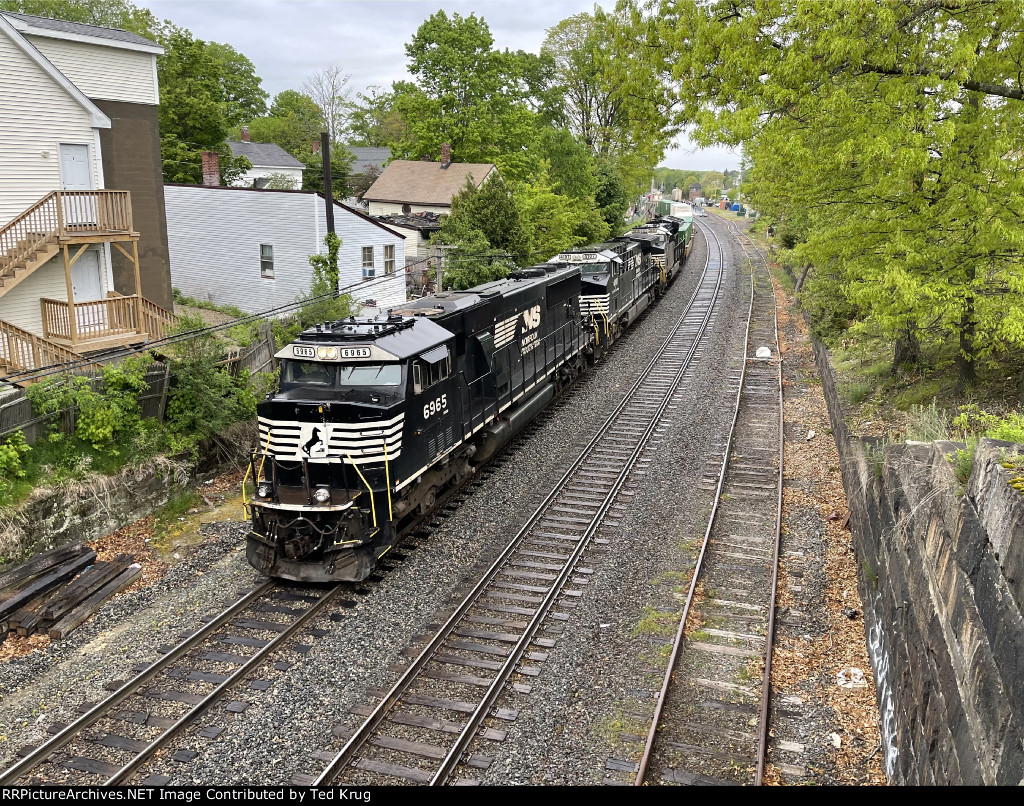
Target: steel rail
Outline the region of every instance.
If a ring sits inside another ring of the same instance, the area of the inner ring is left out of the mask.
[[[669,349],[702,291],[708,271],[709,261],[704,266],[701,280],[668,337],[619,404],[516,536],[512,540],[399,679],[327,766],[313,785],[322,787],[334,780],[355,753],[380,725],[464,616],[472,607],[510,556],[514,554],[523,539],[543,517],[547,509],[574,475],[586,462],[593,450],[627,407],[654,367]],[[617,493],[626,474],[625,469],[618,478],[595,518],[585,531],[558,578],[537,610],[522,637],[508,656],[478,708],[468,719],[454,746],[443,761],[431,784],[443,783],[493,704],[525,649],[535,636],[538,627],[558,592]],[[713,297],[702,317],[701,326],[666,395],[660,410],[664,410],[702,337],[720,291],[724,266],[720,265]],[[638,446],[637,457],[657,422],[656,414]]]
[[[765,667],[759,718],[757,761],[755,776],[755,786],[763,785],[764,769],[767,758],[768,740],[768,728],[771,694],[771,676],[777,594],[778,573],[781,538],[784,457],[784,402],[782,378],[782,360],[778,329],[778,306],[773,283],[771,287],[774,304],[774,337],[779,356],[777,364],[779,418],[779,433],[778,454],[779,460],[772,572],[766,636]],[[738,241],[741,235],[748,240],[767,273],[767,265],[760,251],[747,235],[730,222],[730,227]]]
[[[103,785],[110,786],[121,784],[158,750],[167,744],[210,707],[238,682],[261,665],[268,655],[280,649],[282,645],[337,598],[343,586],[339,585],[323,595],[292,623],[212,691],[108,779]]]
[[[694,569],[663,680],[646,740],[644,750],[634,780],[634,786],[642,786],[650,760],[658,728],[683,642],[683,634],[714,524],[718,511],[737,420],[746,372],[746,359],[742,365],[740,381],[738,385],[732,421],[723,454],[722,464],[714,501],[701,547]],[[745,358],[748,347],[754,300],[754,279],[752,274],[749,306],[743,347]],[[721,241],[708,224],[700,224],[706,236],[711,233],[717,246],[723,266],[725,259]]]
[[[0,785],[13,785],[22,776],[36,767],[69,743],[84,730],[97,722],[123,701],[134,694],[144,685],[181,658],[240,612],[245,610],[252,601],[262,596],[277,584],[269,580],[242,597],[192,635],[184,639],[170,651],[46,742],[0,775]]]

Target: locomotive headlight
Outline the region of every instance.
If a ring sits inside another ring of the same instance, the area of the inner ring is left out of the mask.
[[[267,482],[261,482],[257,487],[257,496],[265,499],[271,497],[273,488],[271,484]]]
[[[330,493],[329,489],[322,487],[315,489],[313,497],[316,502],[322,504],[327,502],[330,498]]]
[[[338,357],[338,347],[319,347],[317,350],[317,358],[323,360],[336,360]]]

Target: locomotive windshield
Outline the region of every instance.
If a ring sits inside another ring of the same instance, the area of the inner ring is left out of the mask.
[[[342,390],[365,387],[398,386],[402,385],[402,368],[400,364],[359,364],[343,365],[315,362],[289,361],[282,361],[281,391],[286,391],[297,388],[310,387],[317,389],[335,389]]]
[[[580,264],[581,270],[583,274],[602,274],[611,272],[612,262],[589,262]]]

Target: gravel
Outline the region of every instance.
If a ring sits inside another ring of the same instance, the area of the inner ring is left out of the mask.
[[[501,551],[615,406],[663,341],[688,301],[704,259],[704,241],[698,236],[684,272],[667,295],[565,399],[511,445],[455,511],[442,517],[438,529],[332,619],[325,616],[311,626],[326,634],[299,639],[309,651],[286,650],[273,660],[295,664],[283,672],[266,667],[257,677],[271,684],[264,692],[242,686],[231,697],[251,704],[241,714],[214,708],[178,745],[199,752],[185,764],[163,756],[146,771],[170,776],[173,784],[287,784],[296,773],[316,773],[326,765],[312,754],[341,747],[331,730],[339,721],[355,726],[352,706],[376,704],[374,689],[387,689],[397,677],[404,654],[461,600],[457,592]],[[741,339],[748,294],[737,271],[729,273],[723,306],[693,374],[659,439],[651,446],[654,462],[636,480],[634,497],[622,498],[621,525],[602,535],[611,539],[604,561],[589,563],[596,571],[527,696],[512,692],[499,706],[520,710],[517,720],[496,725],[509,731],[507,740],[475,748],[496,759],[489,770],[472,772],[483,783],[593,784],[602,781],[608,757],[629,757],[622,735],[644,730],[665,661],[662,642],[638,627],[651,610],[678,610],[674,576],[690,562],[689,542],[699,534],[712,497],[698,486],[731,414],[719,369],[727,363],[727,345]],[[117,599],[67,640],[0,667],[0,764],[10,765],[18,748],[43,741],[48,723],[71,720],[79,703],[105,696],[104,683],[131,677],[131,666],[156,658],[156,646],[173,641],[199,614],[218,612],[259,579],[243,560],[244,524],[226,522],[206,526],[207,538],[155,585]],[[211,725],[226,729],[214,739],[198,738],[198,730]]]

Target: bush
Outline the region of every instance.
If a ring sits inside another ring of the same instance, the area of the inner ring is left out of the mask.
[[[113,457],[121,457],[123,446],[132,444],[142,418],[139,397],[147,388],[145,373],[153,360],[148,354],[128,357],[115,364],[105,365],[99,377],[64,375],[46,379],[28,388],[27,395],[36,413],[40,415],[53,415],[72,409],[77,411],[75,435],[98,452]]]

